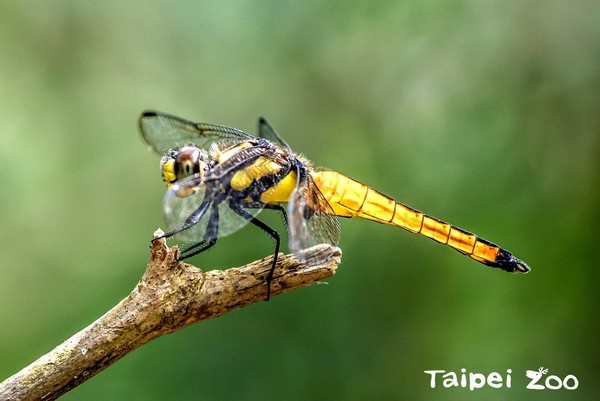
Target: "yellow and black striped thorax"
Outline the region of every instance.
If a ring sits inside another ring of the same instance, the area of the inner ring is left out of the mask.
[[[192,145],[169,151],[161,161],[162,176],[168,187],[181,180],[192,175],[201,176],[197,183],[205,185],[209,189],[233,196],[246,203],[257,203],[268,204],[282,202],[286,202],[297,183],[298,171],[305,172],[305,168],[300,160],[292,153],[275,146],[268,140],[258,139],[241,142],[225,147],[214,145],[208,153]]]

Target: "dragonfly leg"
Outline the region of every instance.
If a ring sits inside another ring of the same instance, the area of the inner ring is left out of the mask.
[[[207,250],[217,243],[217,238],[213,238],[201,241],[190,246],[182,250],[180,256],[178,260],[179,261],[190,258],[191,257]]]
[[[283,220],[287,227],[288,222],[287,218],[287,214],[286,210],[282,205],[278,204],[268,204],[263,207],[266,209],[276,210],[280,212],[282,216]]]
[[[266,278],[267,290],[267,295],[265,300],[268,301],[270,297],[271,288],[270,287],[274,272],[280,247],[280,237],[278,232],[273,229],[263,222],[259,220],[246,211],[242,209],[238,208],[232,208],[236,213],[247,220],[251,223],[260,228],[272,237],[276,241],[275,250],[273,256],[273,261],[269,272]]]
[[[183,225],[175,229],[165,233],[163,235],[153,239],[153,241],[164,238],[169,238],[179,233],[188,229],[198,223],[205,214],[208,209],[211,203],[210,198],[206,197],[201,204],[185,221]],[[218,226],[218,216],[217,218],[217,228]]]
[[[188,247],[182,250],[179,260],[183,260],[191,257],[207,250],[217,243],[219,222],[218,203],[213,202],[212,210],[207,223],[207,228],[203,240]]]

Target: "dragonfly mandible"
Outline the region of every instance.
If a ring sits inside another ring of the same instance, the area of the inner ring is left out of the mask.
[[[161,238],[176,237],[192,243],[180,251],[180,261],[209,249],[222,237],[237,231],[250,222],[275,239],[275,248],[271,268],[266,280],[268,301],[270,294],[270,286],[281,243],[279,233],[256,217],[262,209],[277,209],[286,216],[289,246],[291,252],[298,252],[320,243],[337,245],[340,233],[337,217],[356,217],[396,226],[446,245],[485,265],[515,273],[526,273],[531,270],[526,264],[501,247],[472,233],[425,214],[401,203],[352,178],[331,170],[313,168],[310,162],[300,155],[295,153],[264,118],[259,119],[258,138],[235,128],[205,123],[196,123],[171,115],[154,111],[145,111],[139,117],[139,128],[144,140],[152,150],[161,155],[161,172],[167,188],[163,203],[163,210],[168,230]]]

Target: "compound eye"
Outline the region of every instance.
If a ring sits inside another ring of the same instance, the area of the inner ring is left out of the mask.
[[[199,164],[200,156],[200,150],[195,147],[182,147],[179,151],[176,157],[176,174],[178,180],[200,172]]]

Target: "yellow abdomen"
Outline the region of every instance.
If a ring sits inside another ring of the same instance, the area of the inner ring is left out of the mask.
[[[400,227],[414,233],[421,234],[438,242],[447,245],[479,262],[511,271],[528,271],[528,267],[509,253],[492,243],[464,230],[424,214],[400,203],[366,185],[334,171],[327,171],[311,172],[314,180],[337,216],[346,217],[358,217]],[[515,266],[506,266],[505,259],[506,255],[512,258],[509,262],[514,262]]]

